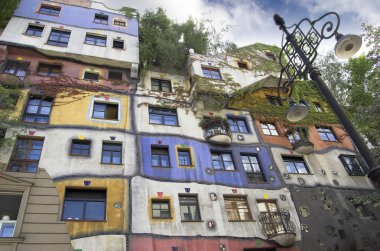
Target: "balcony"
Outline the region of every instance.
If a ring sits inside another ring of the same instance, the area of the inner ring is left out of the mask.
[[[296,127],[294,128],[288,129],[287,135],[289,140],[292,145],[294,151],[300,154],[308,154],[312,153],[314,149],[314,145],[309,139],[309,130],[308,128],[300,127]]]
[[[262,233],[266,236],[268,240],[274,241],[280,245],[286,247],[292,246],[295,242],[295,238],[296,236],[295,231],[295,227],[294,223],[290,220],[290,216],[289,212],[284,210],[272,212],[261,212],[260,217],[259,215],[259,220],[262,225]]]
[[[208,118],[204,118],[200,123],[200,125],[204,131],[204,137],[208,142],[216,144],[227,145],[231,144],[232,140],[232,138],[229,124],[227,119],[220,117],[210,117]]]

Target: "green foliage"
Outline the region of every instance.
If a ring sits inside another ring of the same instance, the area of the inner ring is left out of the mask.
[[[371,204],[375,207],[380,207],[380,193],[378,192],[372,192],[372,193],[355,197],[351,199],[351,202],[355,205],[366,205]]]
[[[280,121],[285,124],[289,123],[286,117],[289,106],[290,105],[284,102],[282,106],[274,106],[270,104],[266,98],[258,97],[256,93],[249,91],[245,93],[242,93],[238,96],[231,99],[230,103],[228,104],[228,108],[250,111],[251,115],[256,118],[266,120],[275,120]],[[320,93],[312,81],[297,81],[293,97],[298,101],[303,98],[309,102],[317,101],[325,107],[327,107],[327,105]],[[327,124],[334,124],[339,123],[338,119],[335,114],[325,109],[325,112],[319,112],[312,106],[306,118],[293,124],[307,126],[315,125],[316,123]]]
[[[1,0],[0,17],[0,29],[4,29],[7,24],[9,20],[12,16],[20,1],[21,0]]]
[[[185,70],[185,66],[187,62],[188,51],[191,47],[196,53],[203,54],[207,54],[219,52],[225,48],[231,48],[235,46],[231,43],[221,42],[221,34],[216,31],[209,21],[197,21],[191,18],[182,24],[169,19],[165,12],[161,7],[155,11],[148,11],[141,17],[139,27],[139,45],[141,69],[154,69],[154,67],[159,67],[161,71],[181,73]]]
[[[138,15],[136,9],[135,9],[128,7],[122,7],[119,11],[121,12],[130,19]]]
[[[230,130],[230,126],[228,121],[226,118],[219,116],[213,116],[205,119],[202,119],[199,124],[199,125],[203,130],[214,129],[220,127],[228,131]]]

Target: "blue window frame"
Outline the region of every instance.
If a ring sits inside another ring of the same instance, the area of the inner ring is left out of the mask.
[[[96,119],[113,120],[118,120],[118,104],[104,103],[98,102],[94,102],[94,105],[92,118]]]
[[[52,45],[64,47],[67,47],[70,37],[71,31],[67,31],[52,29],[52,30],[48,39],[47,44]]]
[[[37,138],[17,138],[15,149],[12,156],[7,169],[8,171],[21,172],[28,172],[33,173],[37,172],[41,153],[43,145],[43,139]]]
[[[317,130],[320,136],[323,141],[333,141],[331,142],[337,141],[337,140],[331,128],[327,127],[317,127]]]
[[[191,154],[190,149],[178,149],[178,154],[179,166],[192,166]]]
[[[219,69],[210,68],[206,67],[202,67],[203,75],[205,78],[209,78],[217,80],[221,80],[222,79],[221,76]]]
[[[23,121],[27,122],[42,123],[48,123],[49,118],[52,106],[53,99],[49,97],[45,97],[29,96],[29,98],[23,117]]]
[[[64,206],[62,216],[62,220],[75,220],[98,221],[104,221],[106,218],[106,190],[90,190],[70,189],[66,189],[65,195]]]
[[[85,41],[86,44],[92,45],[103,46],[103,47],[106,46],[107,37],[103,36],[94,35],[90,34],[86,34]]]
[[[234,132],[238,132],[245,133],[249,132],[246,122],[247,121],[243,118],[228,117],[228,121],[230,126],[231,131]]]
[[[213,168],[219,170],[229,170],[227,171],[235,170],[234,162],[233,161],[232,154],[230,153],[225,152],[213,151],[212,153],[211,151]]]
[[[255,183],[266,182],[266,180],[260,165],[257,155],[251,154],[241,154],[241,158],[247,177],[249,183]]]
[[[167,109],[163,108],[149,107],[149,122],[152,124],[170,125],[174,126],[178,125],[177,115],[177,111],[174,109]]]
[[[151,162],[153,167],[170,167],[170,161],[168,147],[166,146],[152,146],[151,149]]]
[[[42,26],[30,24],[29,25],[25,33],[26,35],[35,36],[41,37],[44,27]]]
[[[60,13],[61,7],[59,6],[54,6],[50,5],[42,4],[38,12],[38,13],[47,15],[58,16]]]
[[[102,152],[102,161],[100,161],[104,164],[121,164],[122,156],[122,144],[120,143],[103,143]]]
[[[73,139],[72,142],[70,153],[71,155],[88,156],[90,155],[90,151],[91,141],[89,140],[81,140]]]
[[[349,175],[356,176],[354,175],[360,176],[364,176],[366,173],[364,169],[360,163],[357,157],[352,155],[340,155],[339,157],[346,170]]]
[[[293,174],[309,174],[309,171],[307,166],[302,157],[283,157],[283,159],[287,172]]]

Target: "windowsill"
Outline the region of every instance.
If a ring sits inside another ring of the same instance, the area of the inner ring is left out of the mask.
[[[277,135],[271,135],[265,134],[263,133],[264,136],[270,136],[277,137],[281,137],[283,136]]]
[[[20,243],[24,241],[24,238],[22,237],[1,237],[0,239],[0,243]]]
[[[98,22],[94,22],[96,21],[92,22],[95,24],[108,25],[108,21],[106,24]]]
[[[354,177],[363,177],[367,175],[365,174],[348,174],[349,176]]]
[[[235,170],[231,170],[219,169],[212,169],[216,172],[218,171],[229,172],[239,172],[239,170],[233,169]]]
[[[30,122],[22,120],[22,123],[30,124],[39,125],[47,125],[50,123],[48,122],[44,123],[40,122]]]
[[[36,75],[40,77],[49,77],[47,78],[60,77],[61,75],[60,73],[58,76],[54,76],[44,75],[37,73]]]
[[[165,126],[178,127],[182,127],[179,125],[172,125],[160,124],[152,123],[148,123],[151,125],[158,125]]]
[[[287,173],[290,175],[315,175],[310,173],[305,174],[307,173]]]
[[[195,168],[195,165],[178,165],[179,168]]]
[[[86,81],[93,83],[100,83],[100,80],[96,80],[86,79],[80,79]]]
[[[36,175],[38,173],[38,169],[36,172],[32,172],[20,171],[14,171],[6,169],[5,168],[4,172],[9,172],[15,174],[17,173],[26,174]]]
[[[100,162],[100,164],[105,165],[112,165],[121,166],[125,164],[121,163],[106,163]]]
[[[90,45],[101,47],[106,47],[106,45],[99,45],[93,44],[85,43],[83,44]]]
[[[38,36],[36,35],[32,35],[24,33],[21,33],[26,36],[31,37],[41,38],[42,36],[43,35]]]
[[[181,220],[182,223],[198,223],[205,222],[203,220]]]
[[[172,166],[150,166],[153,168],[167,169],[172,169]]]
[[[229,222],[256,222],[256,220],[229,220]]]
[[[45,45],[54,46],[63,48],[67,48],[69,46],[67,45],[64,46],[60,45],[55,45],[47,43],[45,43]]]
[[[122,48],[112,47],[113,49],[120,50],[125,50],[125,48]]]
[[[40,15],[44,15],[56,17],[59,17],[59,13],[58,15],[49,14],[37,12],[36,13]]]
[[[174,94],[172,91],[168,92],[167,91],[155,90],[150,89],[151,92],[161,93],[168,94]]]
[[[107,222],[107,220],[83,220],[67,219],[62,219],[62,221],[73,222]]]
[[[172,217],[168,217],[164,218],[160,217],[152,217],[153,220],[171,220],[174,218]]]
[[[71,154],[70,152],[69,156],[76,157],[92,157],[90,155],[86,155],[76,154]]]
[[[107,122],[120,122],[120,120],[118,119],[104,119],[91,117],[91,119],[96,120]]]
[[[249,135],[253,133],[249,132],[233,132],[231,131],[232,134],[248,134]]]

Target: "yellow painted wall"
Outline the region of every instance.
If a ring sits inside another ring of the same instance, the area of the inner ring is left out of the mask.
[[[85,221],[66,221],[70,235],[72,238],[100,233],[113,232],[125,233],[129,231],[128,226],[128,219],[129,205],[128,203],[129,193],[128,189],[129,179],[113,178],[81,178],[77,179],[60,180],[55,183],[59,195],[61,208],[63,205],[65,189],[67,188],[94,189],[107,189],[106,221],[97,222]],[[122,206],[121,208],[116,208],[114,204],[120,202]],[[84,181],[91,181],[90,186],[84,186]]]

